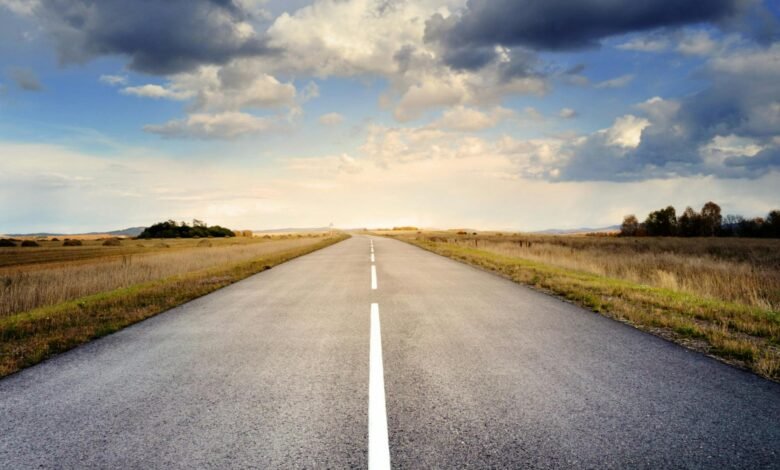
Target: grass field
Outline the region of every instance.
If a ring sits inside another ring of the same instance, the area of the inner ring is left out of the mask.
[[[103,246],[100,240],[85,241],[83,246],[63,247],[61,242],[40,242],[41,247],[2,248],[0,271],[0,377],[36,363],[52,355],[114,331],[288,260],[343,240],[347,235],[307,234],[252,238],[149,240],[124,240],[119,247]]]
[[[736,239],[619,238],[615,237],[549,236],[487,233],[475,235],[452,232],[397,232],[379,232],[400,239],[437,253],[498,273],[515,281],[558,295],[587,308],[630,324],[738,366],[747,368],[765,377],[780,381],[780,240]]]

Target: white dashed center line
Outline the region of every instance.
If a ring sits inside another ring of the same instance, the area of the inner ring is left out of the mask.
[[[383,371],[382,344],[380,327],[379,308],[378,303],[372,303],[370,313],[370,362],[369,385],[369,413],[368,420],[369,424],[368,435],[369,444],[368,453],[368,470],[387,470],[391,469],[390,460],[384,383]]]
[[[372,290],[376,290],[377,288],[377,281],[376,266],[372,264],[371,269],[371,286]]]

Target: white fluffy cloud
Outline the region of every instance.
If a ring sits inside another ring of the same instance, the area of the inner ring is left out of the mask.
[[[511,110],[498,106],[484,112],[477,109],[462,106],[458,106],[447,110],[443,113],[442,117],[432,124],[435,127],[449,130],[460,131],[478,131],[494,127],[504,120],[513,117],[515,113]]]
[[[631,115],[625,115],[616,119],[613,125],[602,132],[606,133],[608,144],[628,148],[635,148],[640,144],[642,132],[651,123],[646,119]]]
[[[192,92],[170,88],[154,84],[145,84],[147,85],[126,87],[120,91],[124,94],[132,95],[140,97],[158,99],[185,100],[190,98],[193,96]]]
[[[379,76],[389,79],[392,88],[383,96],[383,103],[392,108],[397,120],[406,121],[418,118],[428,110],[451,107],[498,104],[508,94],[541,94],[547,91],[547,83],[543,78],[529,74],[507,76],[503,72],[513,60],[522,62],[526,58],[514,57],[507,53],[497,54],[499,62],[480,71],[455,70],[444,64],[442,53],[436,46],[425,41],[426,21],[435,13],[447,16],[465,5],[465,0],[427,0],[416,2],[387,2],[383,0],[317,0],[312,4],[293,13],[284,13],[276,19],[268,30],[269,44],[284,52],[278,57],[263,58],[264,62],[271,70],[312,74],[319,77]]]
[[[202,139],[230,139],[250,134],[256,134],[270,131],[279,127],[272,119],[239,112],[224,112],[216,114],[209,114],[197,113],[188,115],[185,119],[173,120],[161,125],[147,125],[144,129],[149,132],[172,138],[183,138],[190,137]]]
[[[149,84],[140,86],[124,87],[123,93],[144,97],[182,100],[193,99],[193,109],[201,111],[220,112],[253,109],[275,108],[295,105],[296,90],[293,84],[279,82],[275,77],[262,72],[262,65],[251,59],[238,59],[224,66],[202,66],[192,72],[187,72],[174,75],[166,85]]]

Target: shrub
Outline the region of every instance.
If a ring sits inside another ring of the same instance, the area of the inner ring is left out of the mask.
[[[21,244],[22,247],[40,247],[41,245],[35,241],[31,240],[24,240]]]
[[[199,247],[211,247],[212,245],[212,243],[210,241],[206,240],[202,240],[196,245]]]
[[[82,246],[83,244],[81,240],[71,239],[65,239],[63,243],[63,246],[73,247],[74,246]]]
[[[219,226],[208,226],[202,222],[196,220],[191,227],[183,222],[180,224],[170,219],[169,221],[157,223],[145,229],[138,237],[139,239],[160,238],[193,238],[197,236],[202,238],[211,237],[234,237],[235,233],[229,229]]]
[[[0,247],[16,247],[16,243],[13,241],[9,239],[0,239]]]
[[[116,238],[110,238],[105,240],[102,244],[104,246],[121,246],[121,242],[120,239]]]

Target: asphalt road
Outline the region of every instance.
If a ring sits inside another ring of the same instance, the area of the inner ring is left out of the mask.
[[[484,272],[393,240],[373,238],[375,263],[371,263],[369,237],[357,237],[284,264],[9,377],[0,381],[0,468],[367,468],[371,441],[372,466],[404,468],[780,468],[780,386],[618,323]]]

